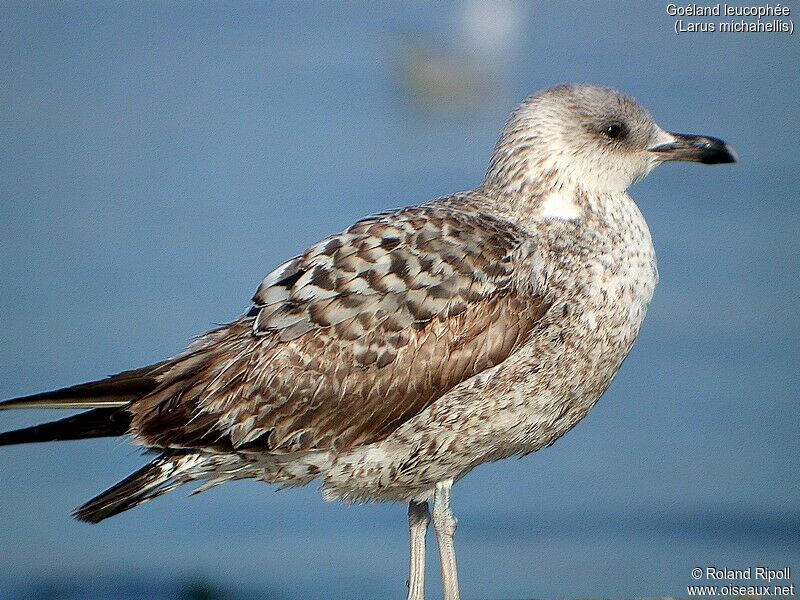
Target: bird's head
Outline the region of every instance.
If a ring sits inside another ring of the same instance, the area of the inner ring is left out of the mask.
[[[733,149],[721,140],[706,136],[669,133],[658,126],[647,111],[633,99],[610,88],[588,85],[562,85],[541,92],[527,99],[511,116],[496,147],[486,178],[486,185],[500,185],[511,192],[541,185],[578,186],[590,192],[621,192],[644,177],[659,163],[674,160],[691,161],[709,164],[734,162],[736,158]]]

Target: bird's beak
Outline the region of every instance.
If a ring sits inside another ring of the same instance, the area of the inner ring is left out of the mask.
[[[708,136],[671,133],[666,133],[666,140],[659,140],[658,144],[648,148],[649,151],[655,153],[661,161],[692,161],[707,164],[732,163],[737,161],[737,156],[733,148],[722,140]]]

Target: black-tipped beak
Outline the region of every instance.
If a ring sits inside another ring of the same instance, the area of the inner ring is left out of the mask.
[[[648,149],[657,154],[664,161],[692,161],[707,164],[734,163],[737,159],[736,153],[730,145],[719,139],[708,136],[670,133],[672,140],[662,143]]]

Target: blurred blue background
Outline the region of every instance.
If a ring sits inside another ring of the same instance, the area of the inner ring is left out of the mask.
[[[261,278],[280,262],[367,214],[478,186],[505,117],[526,95],[564,81],[610,84],[638,97],[665,129],[722,136],[740,152],[738,165],[712,168],[681,164],[663,166],[632,191],[650,224],[660,260],[661,282],[638,343],[609,392],[584,422],[556,445],[532,456],[479,467],[456,487],[457,541],[464,598],[685,596],[692,567],[791,566],[800,585],[800,420],[798,413],[800,150],[800,52],[797,35],[766,33],[676,35],[664,2],[546,2],[473,3],[334,3],[3,3],[0,7],[0,366],[0,399],[33,393],[145,365],[180,352],[193,336],[242,312]],[[0,448],[0,596],[41,598],[177,598],[223,590],[232,597],[404,598],[407,554],[405,505],[346,506],[324,502],[314,487],[275,493],[265,484],[239,482],[187,500],[183,489],[94,527],[71,520],[70,509],[139,467],[145,461],[127,441],[107,440]],[[7,430],[63,414],[0,413],[0,428]],[[431,546],[428,584],[432,598],[440,593],[436,553]]]

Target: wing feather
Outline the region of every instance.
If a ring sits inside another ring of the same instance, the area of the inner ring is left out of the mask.
[[[342,234],[327,238],[266,276],[253,299],[254,306],[247,315],[204,336],[163,376],[159,390],[132,406],[134,431],[150,445],[176,448],[199,447],[286,452],[334,447],[340,449],[381,440],[459,383],[503,361],[526,340],[549,306],[542,294],[518,286],[512,275],[513,257],[528,238],[508,222],[462,209],[455,200],[381,214],[361,221]]]

